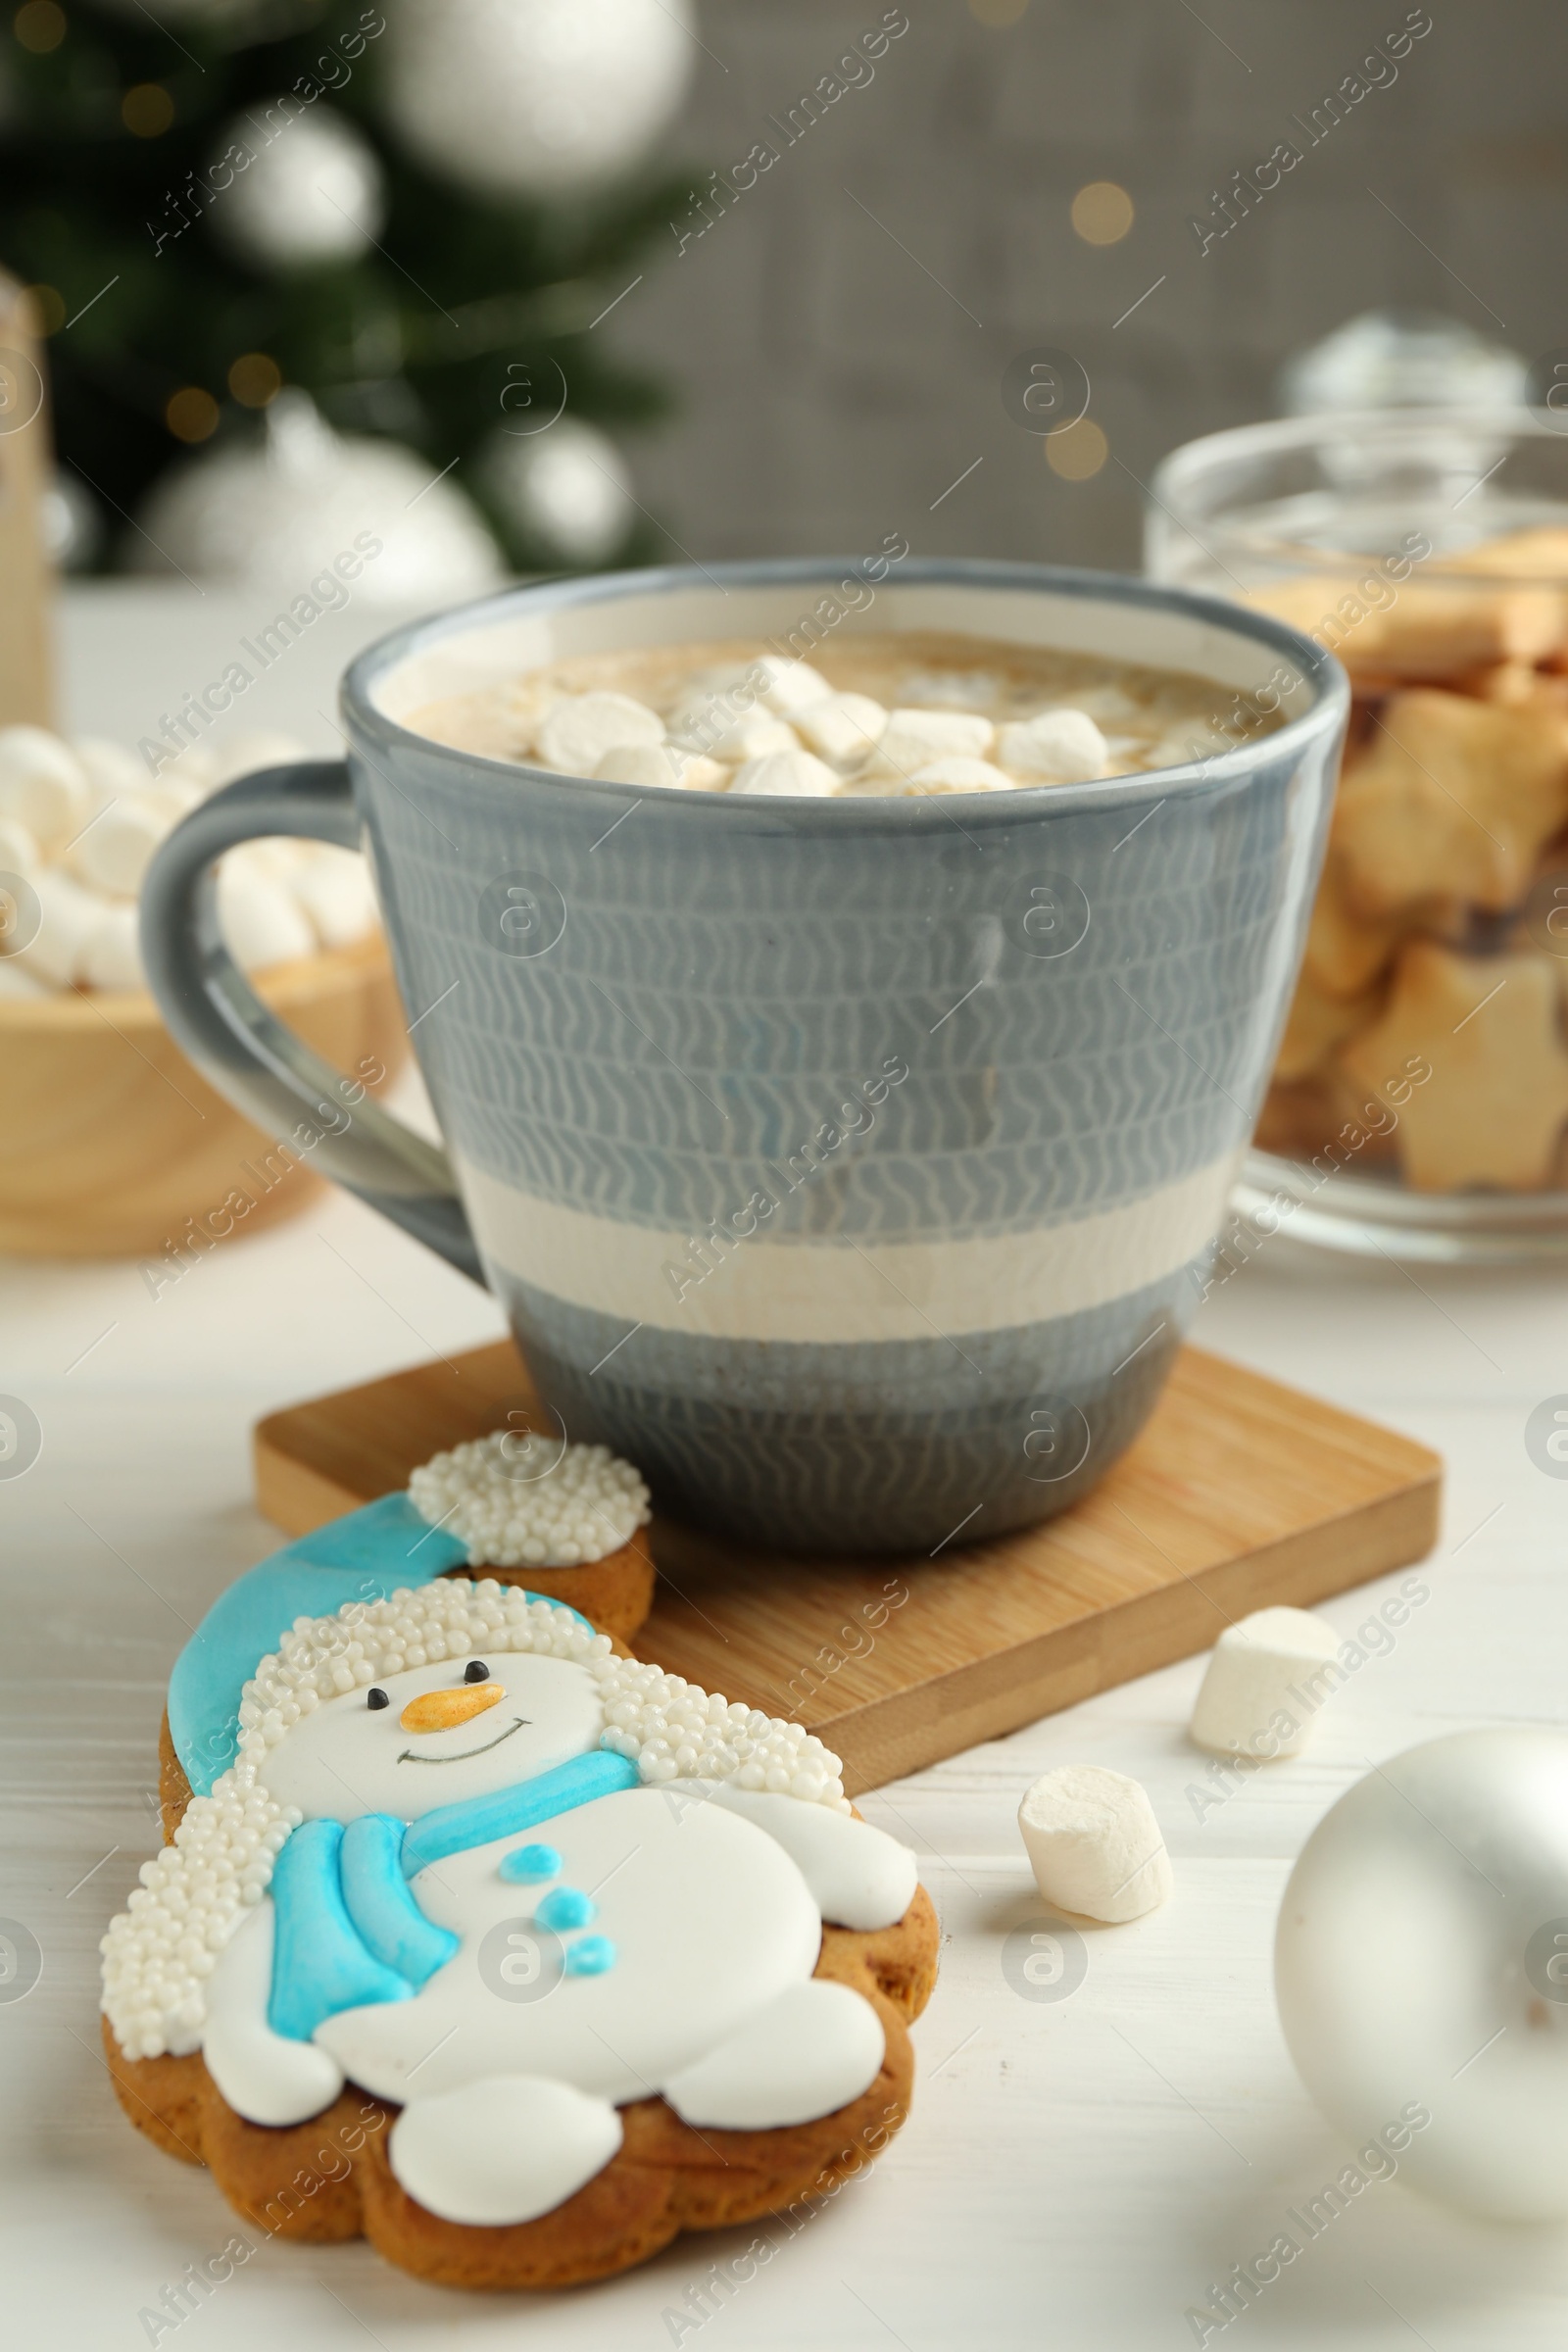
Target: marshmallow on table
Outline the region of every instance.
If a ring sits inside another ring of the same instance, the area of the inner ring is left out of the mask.
[[[995,731],[991,720],[982,713],[960,710],[901,708],[892,710],[871,764],[878,774],[910,776],[937,760],[948,758],[982,759],[991,747]]]
[[[1099,1766],[1067,1766],[1045,1775],[1026,1792],[1017,1814],[1020,1832],[1041,1895],[1059,1908],[1109,1923],[1123,1923],[1152,1910],[1168,1896],[1173,1883],[1170,1863],[1150,1799],[1139,1782]]]
[[[793,724],[809,749],[822,758],[840,765],[854,765],[873,753],[886,727],[888,714],[884,707],[869,696],[848,691],[829,695],[796,711]]]
[[[1209,1752],[1273,1757],[1298,1754],[1308,1744],[1319,1700],[1299,1688],[1338,1653],[1339,1636],[1325,1618],[1282,1604],[1257,1610],[1228,1628],[1216,1643],[1190,1723],[1190,1738]]]
[[[799,748],[770,753],[749,760],[738,769],[730,789],[732,796],[825,797],[838,791],[839,780],[834,771],[812,754]]]
[[[644,788],[705,790],[710,791],[726,789],[730,772],[716,760],[690,753],[667,741],[658,744],[617,745],[604,756],[595,771],[597,779],[618,782]]]
[[[1002,728],[999,755],[1000,762],[1012,773],[1033,782],[1080,782],[1100,777],[1106,770],[1107,751],[1105,740],[1097,723],[1083,710],[1064,707],[1041,712],[1030,719],[1008,723]]]
[[[89,788],[79,760],[64,742],[40,727],[16,725],[0,729],[0,814],[21,823],[35,837],[45,855],[72,837],[89,813]]]
[[[534,750],[541,763],[556,772],[593,778],[605,754],[620,745],[639,743],[658,745],[664,735],[663,722],[652,709],[626,696],[612,691],[596,691],[563,698],[550,707],[534,734]]]

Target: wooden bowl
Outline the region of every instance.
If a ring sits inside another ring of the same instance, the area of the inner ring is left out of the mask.
[[[302,1207],[320,1181],[305,1159],[285,1154],[202,1079],[171,1039],[149,992],[67,992],[47,1000],[0,1003],[0,1251],[30,1256],[162,1258],[172,1245],[194,1249],[189,1220],[213,1240],[255,1231]],[[377,930],[353,946],[290,960],[255,977],[259,993],[271,1008],[333,1065],[378,1100],[409,1053],[405,1026],[384,939]]]

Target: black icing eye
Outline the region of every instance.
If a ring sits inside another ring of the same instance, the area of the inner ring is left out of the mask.
[[[372,1686],[368,1690],[366,1702],[368,1709],[374,1710],[386,1708],[389,1704],[389,1696],[384,1689]]]
[[[468,1662],[465,1671],[465,1683],[475,1684],[490,1679],[490,1670],[487,1664],[480,1660],[475,1659]]]

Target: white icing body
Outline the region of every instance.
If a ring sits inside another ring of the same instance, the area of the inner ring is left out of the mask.
[[[885,2051],[881,2021],[859,1993],[813,1978],[823,1919],[862,1929],[890,1925],[904,1914],[916,1886],[913,1858],[893,1839],[827,1803],[678,1777],[618,1790],[427,1865],[411,1884],[422,1912],[460,1937],[459,1951],[409,1999],[345,2009],[323,2021],[309,2045],[276,2036],[268,2025],[273,1902],[264,1895],[220,1953],[207,1985],[204,2047],[213,2077],[230,2105],[256,2123],[290,2124],[321,2111],[348,2079],[404,2109],[388,2146],[393,2170],[410,2193],[444,2218],[486,2226],[534,2218],[574,2193],[620,2146],[619,2105],[662,2091],[693,2125],[757,2130],[803,2122],[845,2106],[873,2082]],[[388,1813],[404,1820],[516,1784],[600,1747],[606,1710],[593,1670],[574,1658],[476,1649],[505,1694],[447,1729],[411,1733],[400,1720],[412,1698],[464,1686],[464,1657],[382,1676],[388,1705],[371,1710],[363,1684],[303,1713],[265,1755],[268,1796],[311,1819]],[[592,1895],[596,1914],[582,1931],[540,1932],[535,1907],[560,1886]],[[503,1880],[498,1865],[525,1844],[556,1848],[561,1870],[529,1884]],[[601,1974],[564,1974],[562,1957],[585,1934],[611,1939],[615,1963]]]
[[[450,1857],[417,1875],[412,1888],[426,1916],[462,1936],[462,1948],[414,2000],[343,2011],[318,2029],[317,2039],[356,2082],[396,2103],[443,2092],[496,2072],[552,2076],[617,2104],[648,2095],[815,1968],[821,1917],[801,1872],[779,1845],[717,1805],[696,1802],[677,1811],[662,1789],[634,1788],[595,1800],[528,1831],[527,1838],[557,1846],[564,1864],[558,1881],[518,1886],[497,1876],[501,1858],[524,1840],[514,1837]],[[529,1936],[528,1923],[549,1883],[599,1890],[594,1928],[616,1944],[616,1965],[603,1976],[555,1979],[552,1963],[561,1938]],[[514,1987],[503,1973],[505,1931],[487,1968],[481,1958],[487,1934],[509,1921],[528,1939],[514,1946]],[[823,1813],[823,1820],[853,1831],[857,1824]]]
[[[255,2124],[289,2126],[322,2110],[343,2089],[343,2072],[326,2050],[273,2034],[266,2020],[273,1954],[273,1905],[265,1899],[245,1915],[213,1974],[202,2049],[210,2074],[228,2103]]]

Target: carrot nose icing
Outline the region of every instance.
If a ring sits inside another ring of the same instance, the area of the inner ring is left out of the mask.
[[[423,1693],[410,1700],[400,1716],[401,1729],[413,1733],[432,1732],[461,1726],[499,1702],[506,1694],[504,1687],[492,1680]]]

